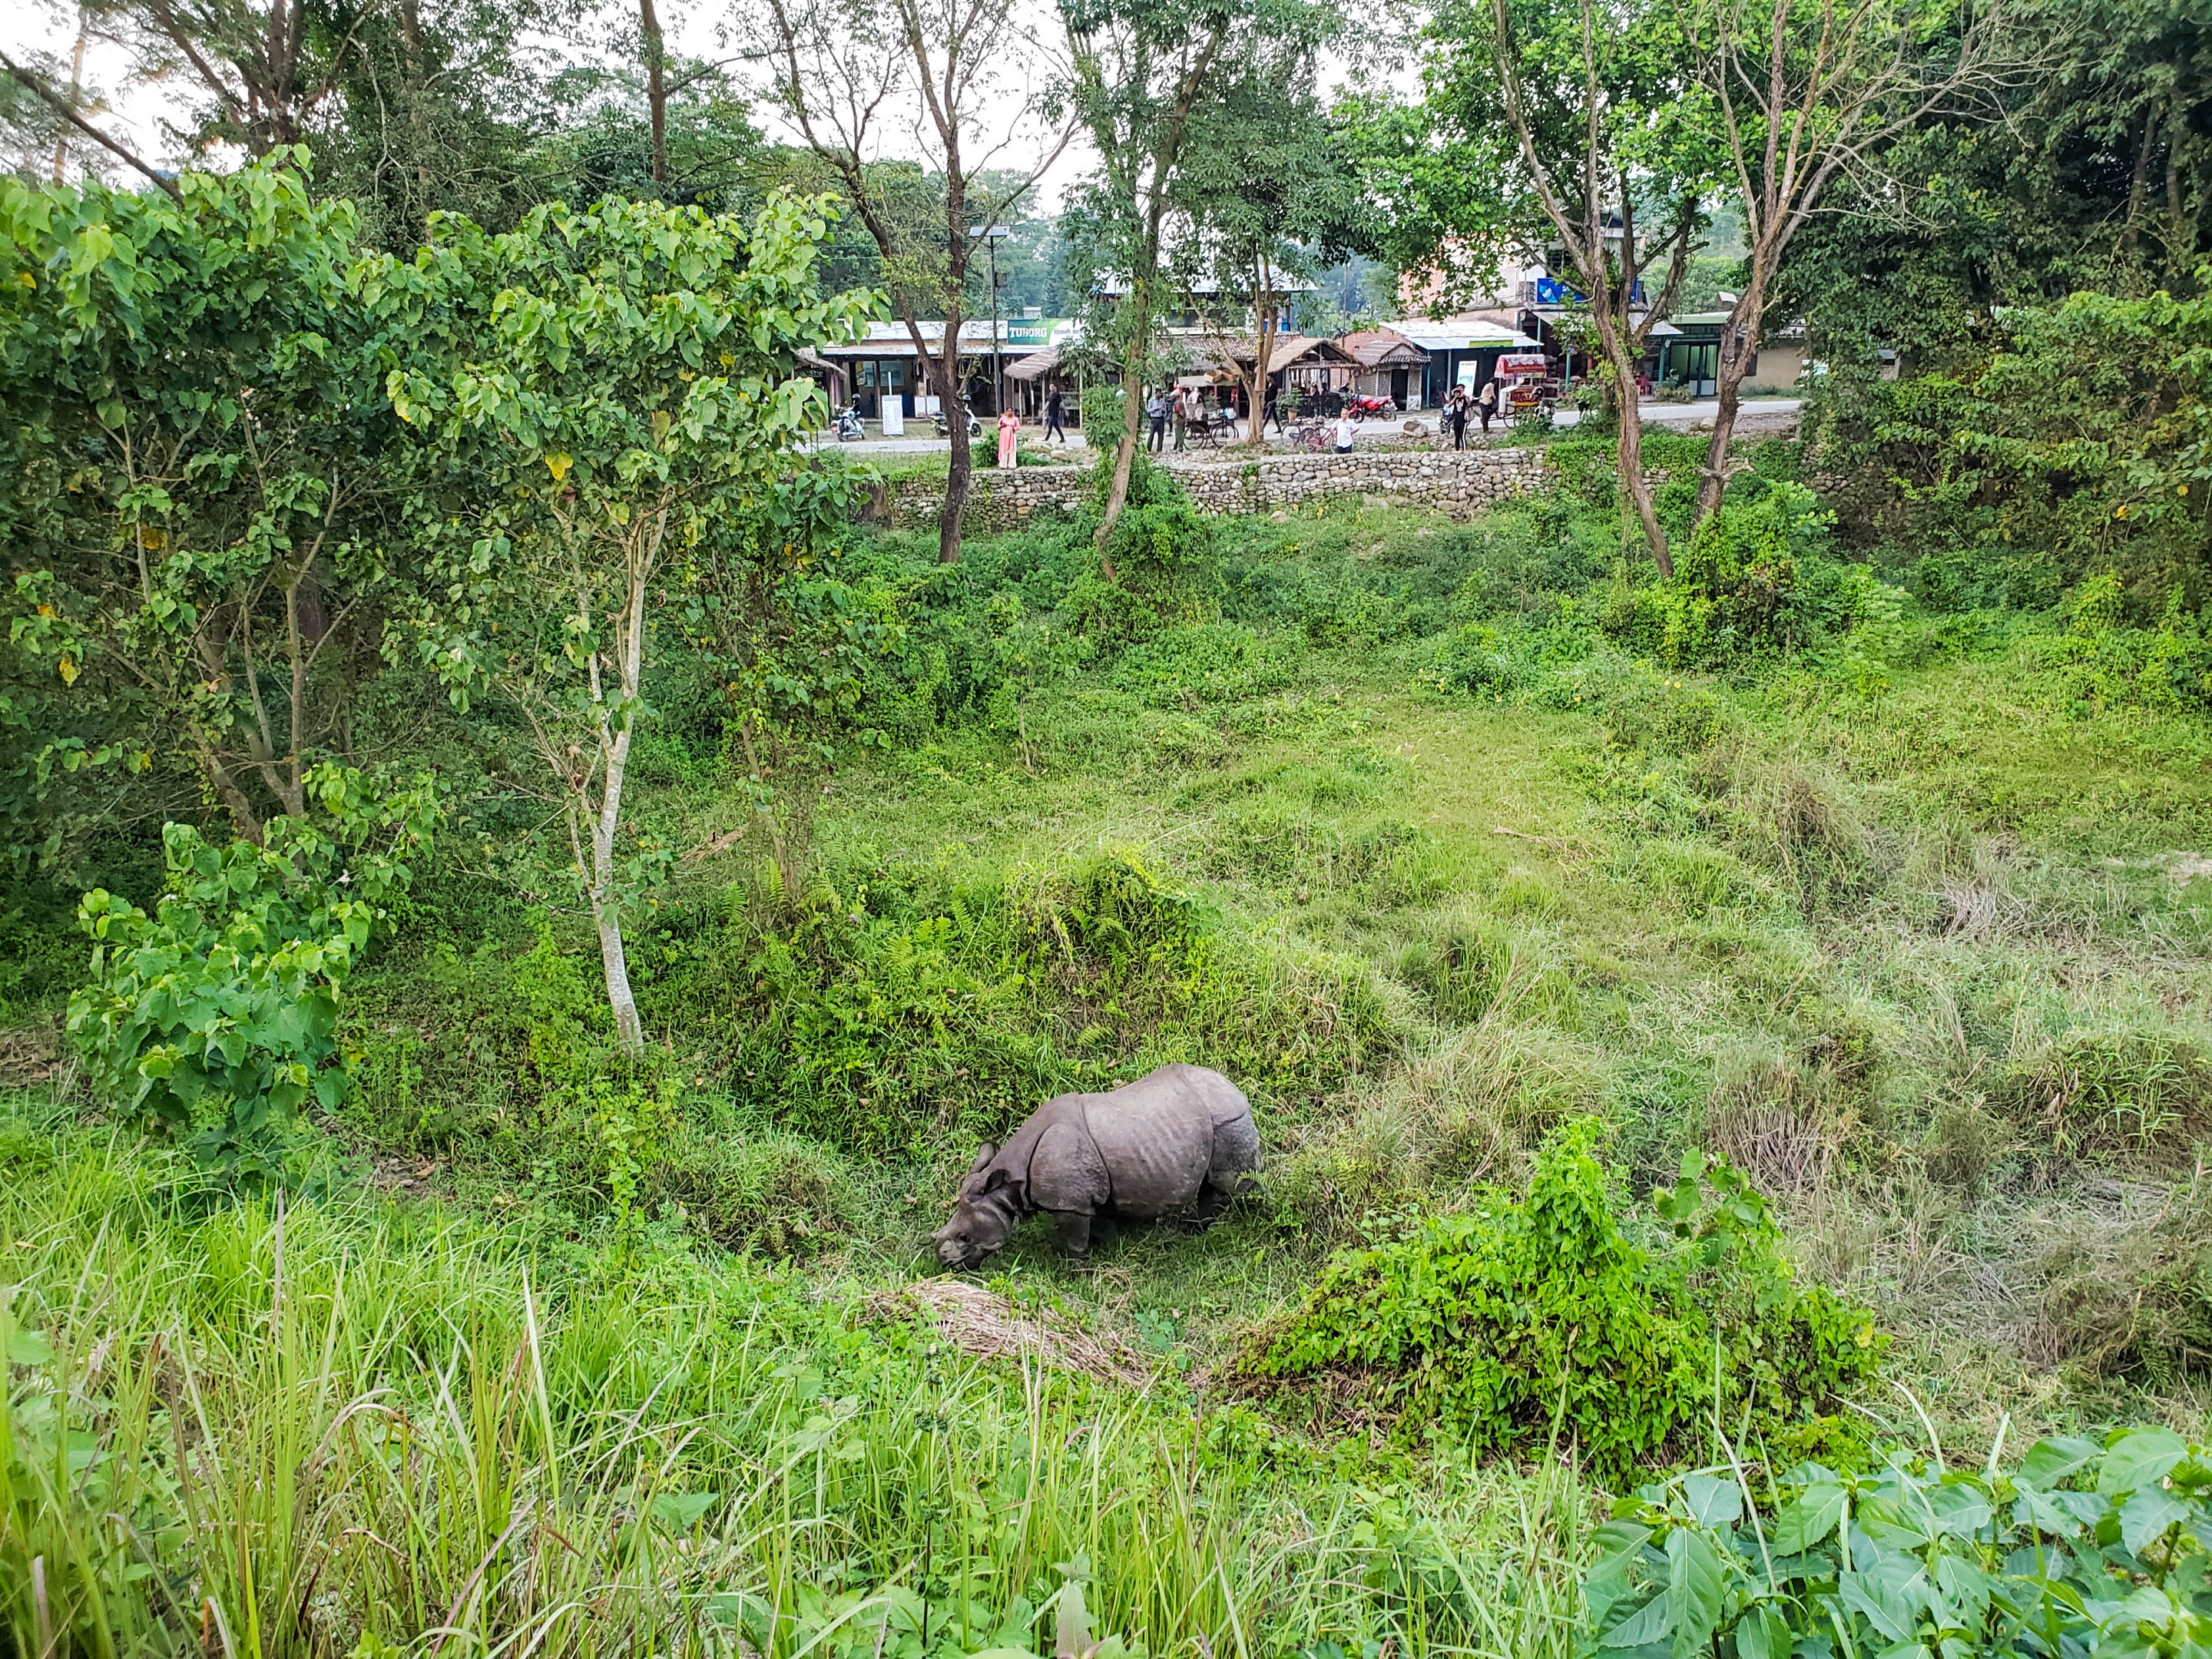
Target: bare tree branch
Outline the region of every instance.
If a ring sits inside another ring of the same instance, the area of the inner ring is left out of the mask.
[[[184,197],[175,182],[83,118],[70,105],[43,83],[43,79],[0,51],[0,68],[4,68],[13,77],[54,110],[59,117],[159,186],[181,207]]]

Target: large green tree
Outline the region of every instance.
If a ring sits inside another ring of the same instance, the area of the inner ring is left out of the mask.
[[[412,258],[374,261],[360,286],[379,326],[405,331],[429,362],[391,372],[392,407],[421,436],[410,513],[416,578],[393,639],[446,680],[458,705],[488,693],[504,697],[528,726],[599,935],[607,994],[620,1042],[635,1052],[644,1040],[625,959],[623,921],[635,878],[625,866],[624,787],[669,564],[728,538],[749,536],[811,464],[805,441],[826,422],[823,397],[793,362],[797,351],[853,335],[877,296],[819,293],[815,259],[828,228],[826,204],[777,195],[751,224],[699,210],[608,200],[583,213],[544,207],[501,236],[452,220]]]
[[[1696,247],[1717,161],[1705,104],[1690,84],[1692,61],[1678,9],[1668,0],[1601,6],[1593,0],[1449,0],[1424,33],[1423,100],[1410,109],[1385,100],[1351,109],[1378,204],[1371,244],[1401,266],[1428,275],[1448,299],[1494,291],[1511,262],[1557,248],[1588,301],[1589,319],[1621,418],[1618,465],[1623,489],[1662,574],[1671,574],[1671,556],[1643,468],[1634,383],[1646,339],[1673,307]]]
[[[1199,140],[1191,146],[1178,183],[1177,198],[1195,234],[1188,270],[1196,308],[1222,344],[1251,339],[1250,358],[1239,358],[1251,420],[1247,442],[1256,448],[1266,441],[1261,419],[1274,339],[1329,253],[1337,251],[1358,212],[1357,179],[1340,137],[1327,119],[1316,86],[1319,53],[1340,33],[1340,19],[1331,11],[1314,8],[1294,15],[1306,27],[1264,35],[1199,110]]]
[[[1260,101],[1254,82],[1267,76],[1282,47],[1307,56],[1335,27],[1336,13],[1322,0],[1060,0],[1071,61],[1073,106],[1097,158],[1097,171],[1071,196],[1069,218],[1077,228],[1073,252],[1094,296],[1085,316],[1087,345],[1118,371],[1125,395],[1097,540],[1103,555],[1127,499],[1142,422],[1142,386],[1160,372],[1162,313],[1199,261],[1203,244],[1185,195],[1192,161],[1204,144],[1236,143],[1233,108],[1239,100]]]
[[[884,286],[953,436],[939,527],[939,561],[957,562],[972,473],[961,325],[970,312],[970,275],[986,264],[983,233],[1015,208],[1066,147],[1071,130],[1046,90],[1056,70],[1050,51],[1012,0],[769,0],[753,34],[755,51],[769,66],[768,99],[797,131],[878,246]],[[898,165],[918,148],[924,159],[919,169]],[[933,344],[924,331],[924,321],[942,322]]]
[[[1998,7],[1979,9],[1957,0],[1867,0],[1843,8],[1828,0],[1686,0],[1682,21],[1741,220],[1745,248],[1741,289],[1723,331],[1716,375],[1718,405],[1698,499],[1700,522],[1717,511],[1726,481],[1742,380],[1760,342],[1778,274],[1793,243],[1842,178],[1857,179],[1863,209],[1897,211],[1898,179],[1890,165],[1893,146],[1929,119],[1969,116],[2032,70],[2008,19]]]
[[[319,759],[349,754],[351,686],[373,644],[392,496],[384,459],[398,427],[376,391],[387,342],[345,286],[358,222],[349,204],[315,199],[300,153],[279,152],[225,178],[189,173],[176,181],[179,199],[91,185],[35,191],[0,180],[0,532],[14,568],[5,621],[11,659],[0,684],[0,720],[14,728],[0,799],[15,848],[56,858],[94,825],[190,812],[203,793],[252,842],[271,816],[305,811],[305,776]]]

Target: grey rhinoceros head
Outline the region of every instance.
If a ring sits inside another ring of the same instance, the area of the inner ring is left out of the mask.
[[[945,1267],[963,1269],[974,1267],[1006,1243],[1016,1218],[1016,1205],[1007,1170],[989,1168],[1000,1148],[994,1143],[985,1142],[962,1182],[958,1200],[948,1221],[933,1235],[940,1262]]]

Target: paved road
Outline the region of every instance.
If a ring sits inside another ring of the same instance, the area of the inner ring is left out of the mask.
[[[840,444],[833,439],[824,439],[820,447],[838,449],[857,455],[881,456],[941,454],[948,453],[949,441],[934,435],[933,431],[924,436],[912,435],[887,439],[874,435]],[[1072,455],[1088,453],[1080,434],[1070,434],[1068,448]],[[1036,428],[1024,427],[1024,439],[1035,441]],[[989,434],[995,445],[995,430]],[[909,435],[914,432],[913,423],[909,423]]]
[[[1673,404],[1646,398],[1639,406],[1645,422],[1689,423],[1702,422],[1710,424],[1718,412],[1717,400],[1709,399]],[[1739,419],[1747,416],[1796,416],[1802,406],[1802,398],[1787,397],[1747,398],[1741,404]],[[1581,410],[1562,410],[1554,414],[1555,425],[1570,426],[1578,423]]]
[[[823,444],[859,456],[917,456],[947,452],[949,442],[928,431],[917,434],[910,424],[908,436],[888,439],[874,436],[840,445],[825,440]],[[1645,422],[1678,425],[1711,422],[1718,411],[1717,401],[1710,399],[1676,404],[1645,399],[1640,408]],[[1795,417],[1802,407],[1802,399],[1793,397],[1748,398],[1741,405],[1740,418],[1763,423],[1779,417]],[[1399,435],[1403,418],[1422,419],[1434,431],[1435,411],[1416,411],[1409,417],[1386,417],[1364,428]],[[1557,426],[1571,427],[1579,422],[1581,410],[1560,410],[1553,416]],[[1070,434],[1067,453],[1079,457],[1089,452],[1080,432]],[[1233,441],[1224,434],[1212,453],[1224,453]],[[1024,438],[1034,441],[1035,428],[1024,427]],[[1194,446],[1193,453],[1209,453]]]

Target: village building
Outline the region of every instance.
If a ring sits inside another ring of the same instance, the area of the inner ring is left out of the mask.
[[[929,391],[927,366],[918,359],[912,334],[902,320],[871,322],[858,341],[828,343],[801,357],[836,406],[854,404],[863,420],[881,422],[888,406],[895,406],[899,419],[933,418],[940,400]],[[963,393],[971,411],[986,420],[996,416],[999,403],[993,391],[994,322],[988,319],[964,320],[960,328],[960,364]],[[1000,319],[997,324],[999,362],[1008,372],[1058,331],[1073,327],[1063,319]],[[945,324],[941,320],[921,320],[918,330],[933,356],[941,348]]]
[[[1364,397],[1389,398],[1402,410],[1417,407],[1424,392],[1430,354],[1393,326],[1378,326],[1339,337],[1334,344],[1354,360],[1355,367],[1348,389]]]

